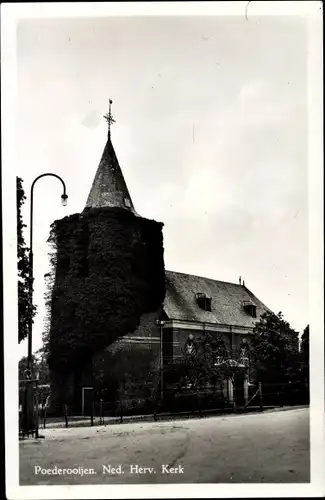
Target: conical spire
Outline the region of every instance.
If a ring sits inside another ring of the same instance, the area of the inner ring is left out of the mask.
[[[109,125],[108,132],[108,137],[106,145],[94,179],[92,187],[89,194],[85,208],[117,207],[126,209],[135,213],[134,207],[118,161],[111,141],[110,126],[114,121],[111,114],[111,105],[112,101],[110,99],[110,106],[108,115],[104,115]]]

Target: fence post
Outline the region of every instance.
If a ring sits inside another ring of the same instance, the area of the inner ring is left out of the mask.
[[[234,411],[235,406],[234,397],[234,390],[233,381],[231,377],[229,376],[227,379],[227,392],[228,400],[232,407]]]
[[[120,400],[120,423],[123,423],[123,401],[121,397]]]
[[[157,401],[155,398],[154,403],[154,420],[157,421],[158,421],[157,408]]]
[[[120,410],[120,423],[123,423],[123,396],[121,386],[120,386],[119,390],[119,394]]]
[[[197,404],[199,413],[199,417],[202,418],[202,414],[201,401],[201,396],[199,391],[197,394]]]
[[[99,412],[100,424],[104,424],[103,411],[103,401],[104,400],[100,399],[99,408]]]
[[[232,378],[233,395],[233,413],[236,413],[237,412],[236,397],[236,389],[234,375]]]
[[[259,389],[259,397],[260,407],[260,411],[263,411],[263,403],[262,386],[262,382],[260,382],[258,383]]]
[[[68,408],[67,404],[64,404],[64,411],[65,425],[66,429],[68,426]]]
[[[154,392],[152,392],[151,397],[152,402],[153,406],[153,414],[154,420],[155,422],[159,419],[157,419],[157,414],[156,397],[156,393]]]
[[[237,412],[236,399],[235,395],[235,391],[234,389],[233,404],[233,413],[236,413]]]
[[[249,400],[249,393],[248,378],[247,373],[244,378],[244,397],[245,405],[247,405]]]
[[[91,408],[91,426],[93,426],[94,422],[94,399],[92,399]]]
[[[279,406],[282,407],[283,407],[284,397],[284,388],[283,384],[280,388],[279,395]]]

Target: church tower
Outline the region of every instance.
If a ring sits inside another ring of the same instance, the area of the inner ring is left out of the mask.
[[[101,208],[108,207],[123,208],[135,213],[133,203],[130,195],[120,166],[111,141],[111,124],[115,122],[111,113],[111,109],[112,99],[109,102],[109,113],[103,117],[108,121],[108,136],[105,148],[94,179],[87,201],[85,208]]]
[[[97,359],[115,344],[132,335],[138,338],[137,329],[161,309],[165,294],[165,281],[162,224],[139,216],[136,212],[112,144],[110,130],[113,120],[110,101],[109,113],[105,117],[108,123],[108,135],[106,144],[83,212],[71,215],[53,223],[50,238],[55,250],[53,257],[54,266],[52,276],[54,282],[50,307],[51,324],[48,336],[49,362],[55,405],[70,404],[76,412],[80,410],[82,387],[98,387],[97,370]],[[157,328],[155,322],[151,322],[153,330]]]

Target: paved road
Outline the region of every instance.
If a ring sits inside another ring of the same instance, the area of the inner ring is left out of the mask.
[[[20,485],[41,484],[45,485],[64,484],[196,483],[278,483],[309,482],[309,409],[303,408],[268,413],[206,418],[194,420],[180,420],[176,422],[148,422],[85,428],[49,429],[44,430],[45,439],[37,441],[31,440],[20,442]],[[61,470],[61,474],[43,474],[44,469]]]

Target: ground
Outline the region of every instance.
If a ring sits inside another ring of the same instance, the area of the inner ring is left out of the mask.
[[[20,484],[24,485],[144,483],[273,483],[309,482],[309,410],[304,408],[281,411],[242,415],[162,422],[143,422],[95,427],[63,428],[51,428],[41,432],[46,438],[38,441],[31,439],[20,442]],[[34,473],[37,466],[43,469],[52,469],[56,466],[62,469],[79,468],[84,474],[68,474],[64,472],[60,475]],[[106,473],[109,465],[113,468],[121,467],[111,473]],[[151,469],[142,473],[139,467]],[[89,469],[90,474],[85,473],[85,469]]]

